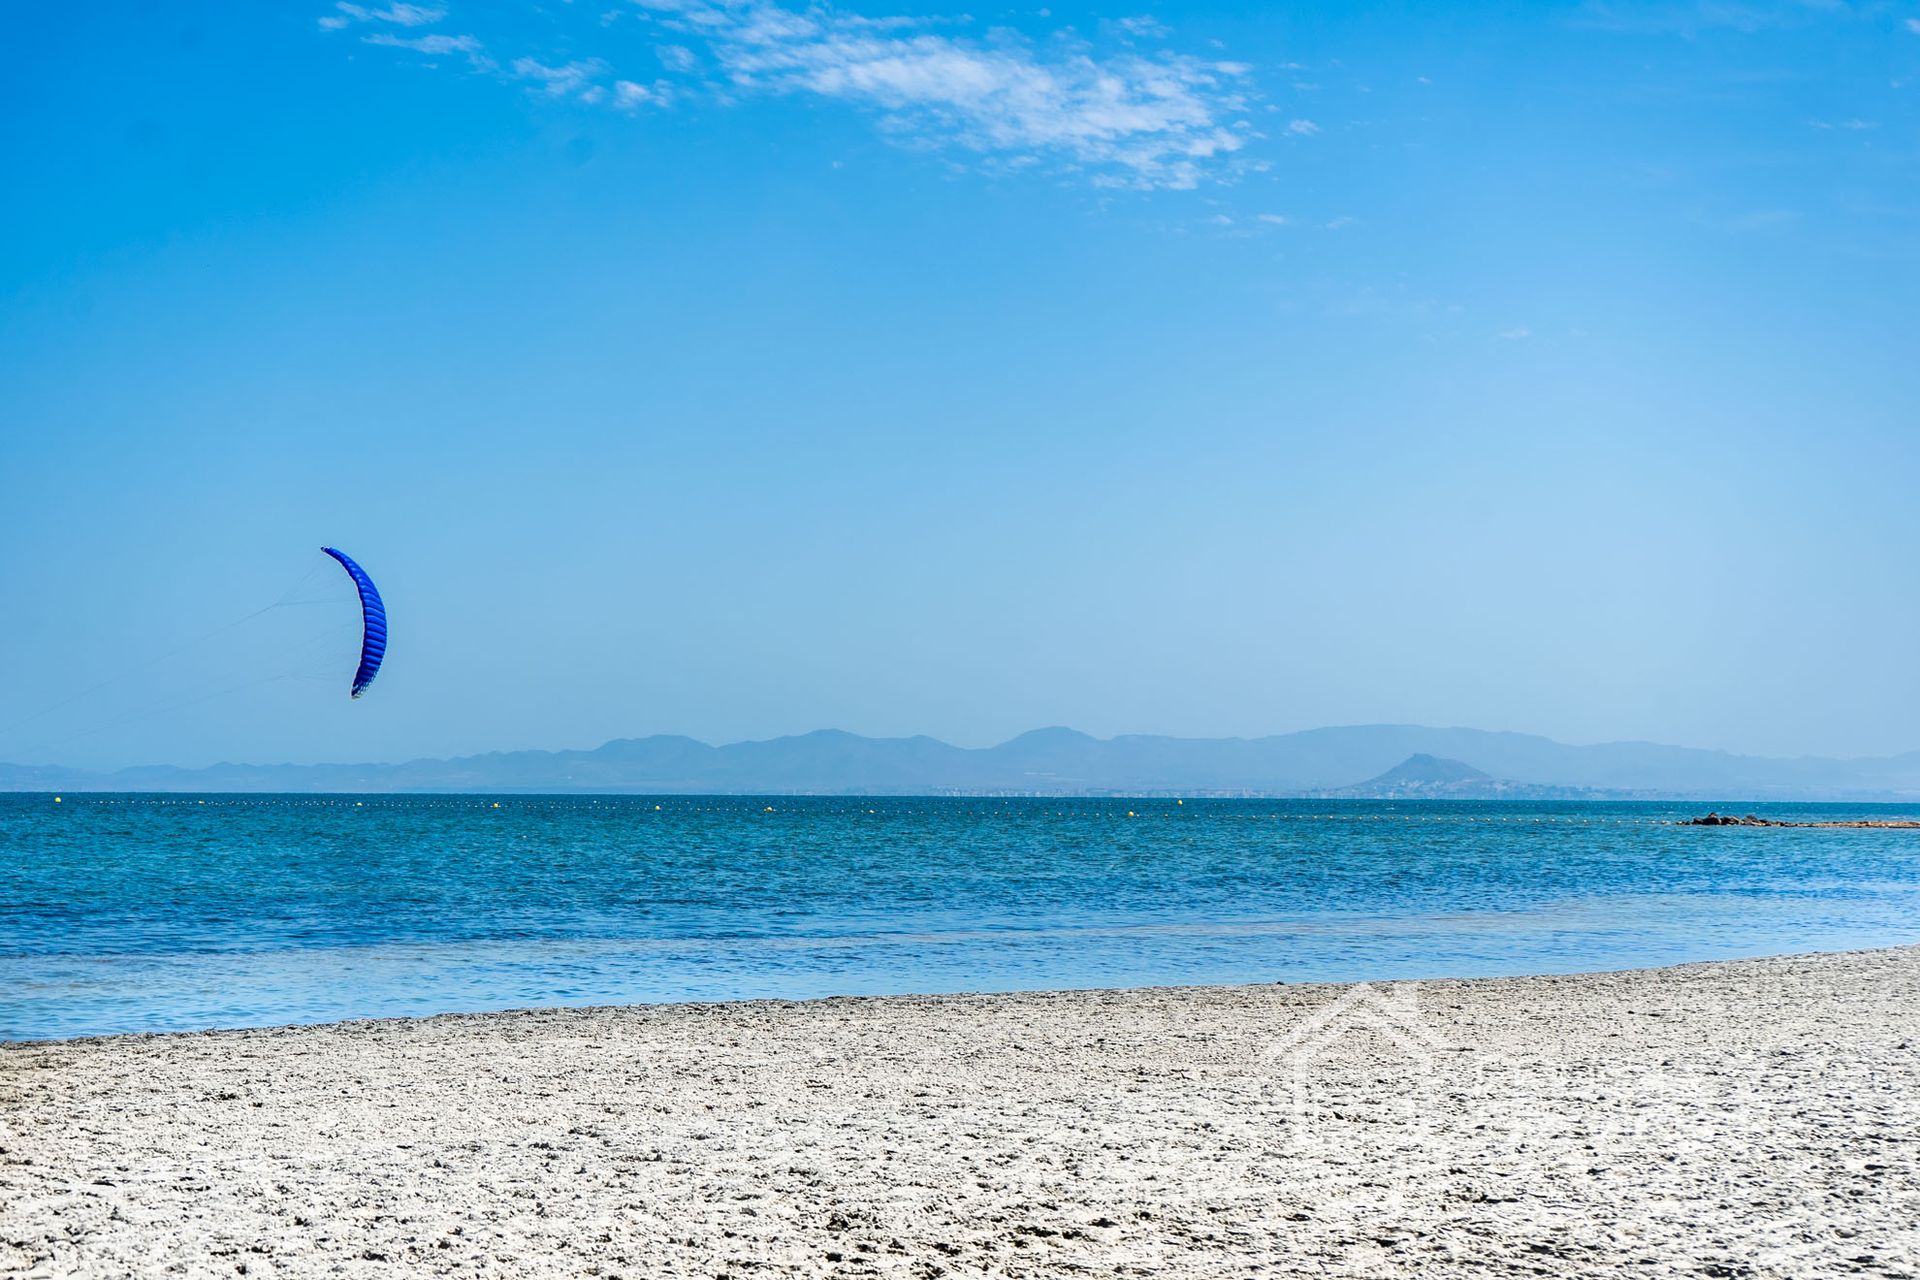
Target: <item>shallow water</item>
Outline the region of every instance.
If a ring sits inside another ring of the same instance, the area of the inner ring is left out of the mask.
[[[1708,805],[651,797],[223,796],[0,795],[0,1040],[255,1025],[543,1005],[1165,984],[1341,980],[1564,972],[1920,941],[1920,831],[1693,828],[1671,825]],[[1915,816],[1913,807],[1772,805],[1772,817]]]

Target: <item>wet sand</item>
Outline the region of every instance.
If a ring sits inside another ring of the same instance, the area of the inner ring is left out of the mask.
[[[543,1011],[0,1047],[0,1274],[40,1276],[1124,1276],[1916,1276],[1920,1257],[1920,947],[1601,975],[1352,987],[1281,986]]]

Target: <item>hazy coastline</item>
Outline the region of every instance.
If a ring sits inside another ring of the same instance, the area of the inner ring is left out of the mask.
[[[814,795],[1127,797],[1144,796],[1572,801],[1688,800],[1899,804],[1920,800],[1920,752],[1863,758],[1771,757],[1636,741],[1573,745],[1533,734],[1399,724],[1337,726],[1248,738],[1196,738],[1133,733],[1102,739],[1064,727],[1036,729],[989,747],[961,747],[926,736],[880,738],[833,730],[716,745],[677,735],[614,739],[592,749],[500,751],[389,763],[146,765],[110,770],[0,763],[0,791],[169,793]]]

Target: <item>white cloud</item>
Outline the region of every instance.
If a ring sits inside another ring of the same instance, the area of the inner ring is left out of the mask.
[[[814,20],[768,22],[764,10],[758,20],[736,29],[714,52],[737,87],[773,92],[803,92],[878,108],[890,133],[1030,162],[1047,158],[1098,171],[1100,180],[1127,185],[1183,188],[1196,186],[1206,165],[1243,147],[1245,137],[1230,126],[1245,111],[1233,75],[1213,64],[1179,56],[1098,58],[1082,47],[1042,53],[1025,44],[985,44],[925,33],[879,37],[821,25]]]
[[[425,54],[436,55],[459,53],[471,56],[477,54],[481,47],[480,41],[470,35],[450,36],[434,34],[417,37],[403,37],[385,33],[376,33],[364,37],[364,43],[380,46],[406,49]]]
[[[321,28],[329,30],[338,30],[354,22],[380,22],[407,27],[414,27],[433,24],[446,16],[446,9],[401,2],[396,2],[382,9],[372,9],[343,0],[336,5],[337,15],[320,19]]]
[[[1914,34],[1920,35],[1920,18],[1907,18],[1904,23],[1905,29]]]
[[[629,80],[616,80],[613,88],[615,106],[630,110],[646,104],[662,105],[669,99],[670,91],[666,85],[659,83],[649,86]]]
[[[375,11],[374,18],[408,27],[433,24],[446,16],[446,9],[423,6],[407,3],[395,3],[383,10]]]
[[[607,65],[597,59],[573,60],[558,66],[548,66],[528,57],[514,59],[509,69],[516,79],[537,81],[544,93],[557,97],[579,94],[591,102],[598,97],[588,97],[592,90],[594,80],[606,73]]]
[[[1248,124],[1247,64],[1135,49],[1125,39],[1101,49],[1067,30],[1039,42],[997,28],[979,39],[950,32],[972,18],[860,16],[825,7],[798,8],[757,0],[632,0],[635,8],[670,37],[653,49],[663,68],[724,102],[754,94],[808,96],[838,101],[874,112],[887,135],[911,145],[958,148],[999,166],[1048,166],[1082,173],[1100,185],[1189,188],[1224,170],[1250,167],[1234,158],[1256,134]],[[557,62],[536,54],[504,60],[506,78],[535,82],[545,94],[594,100],[615,69],[594,56]],[[378,10],[342,3],[338,19],[414,25],[443,18],[444,10],[394,2]],[[673,95],[670,85],[624,77],[612,82],[610,103],[628,109]],[[472,36],[368,39],[417,51],[478,53]],[[1128,37],[1167,34],[1154,19],[1139,17],[1111,24]],[[1295,121],[1287,130],[1296,134],[1318,132],[1312,121]]]
[[[1268,213],[1257,214],[1258,221],[1271,225],[1284,226],[1291,224],[1291,219],[1284,215]]]
[[[1500,332],[1497,336],[1502,340],[1513,341],[1524,340],[1532,337],[1532,330],[1526,326],[1516,326]]]
[[[1290,135],[1299,136],[1312,136],[1321,133],[1321,128],[1314,121],[1306,119],[1292,119],[1286,127],[1285,132]]]
[[[1163,38],[1170,34],[1170,29],[1157,19],[1148,15],[1138,15],[1119,19],[1116,24],[1122,31],[1131,36],[1150,38]]]

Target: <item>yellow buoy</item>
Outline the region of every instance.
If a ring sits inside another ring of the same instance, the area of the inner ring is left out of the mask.
[[[499,802],[493,802],[491,807],[495,809],[501,808]]]
[[[62,797],[56,796],[52,798],[54,803],[62,803]]]

